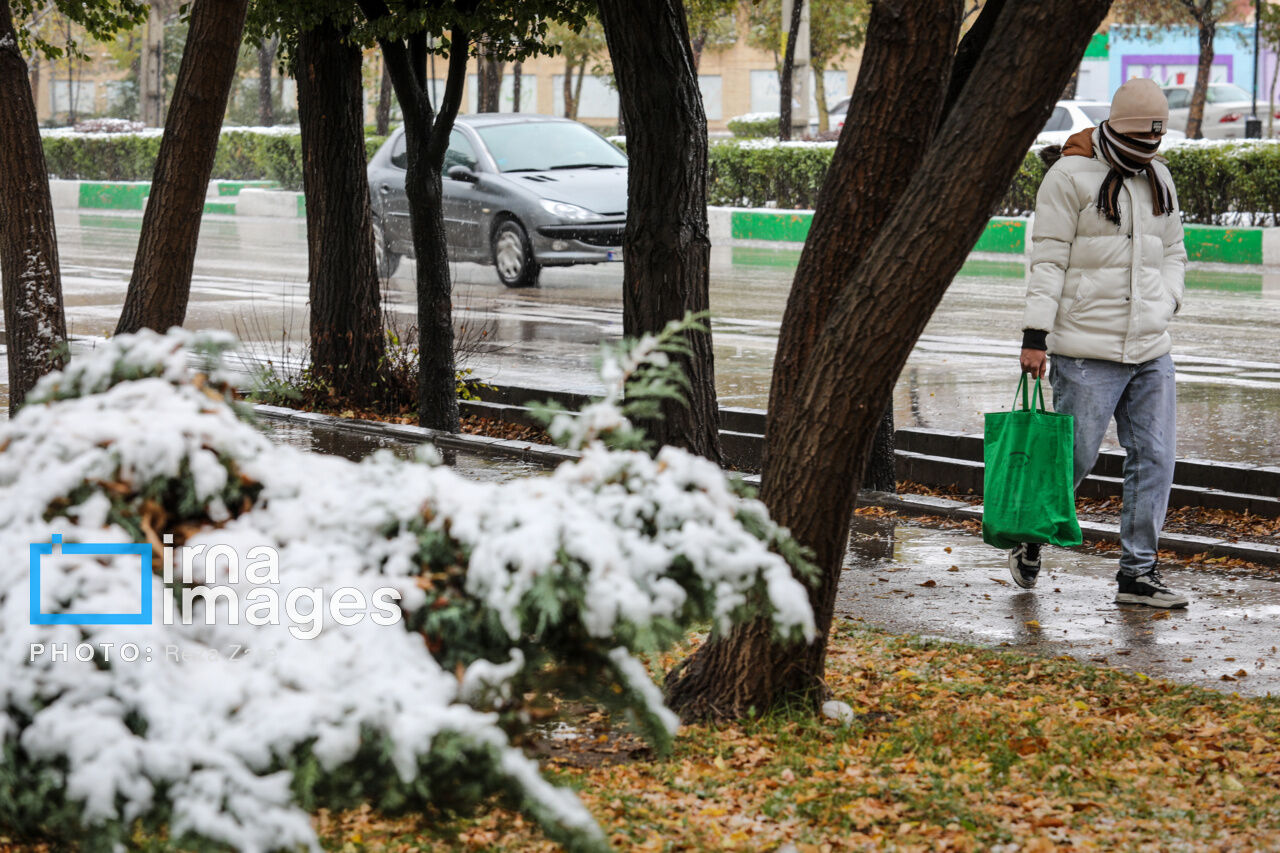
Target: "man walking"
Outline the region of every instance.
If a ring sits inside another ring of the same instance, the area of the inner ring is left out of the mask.
[[[1074,474],[1076,487],[1093,468],[1107,427],[1114,416],[1120,443],[1125,449],[1120,558],[1115,602],[1169,608],[1186,607],[1189,599],[1167,587],[1156,567],[1158,537],[1164,522],[1175,463],[1175,383],[1168,323],[1182,305],[1186,256],[1176,194],[1169,170],[1155,156],[1168,121],[1168,102],[1154,81],[1134,78],[1116,90],[1108,119],[1098,127],[1072,135],[1047,173],[1037,195],[1020,367],[1034,378],[1045,376],[1047,355],[1055,409],[1074,417]],[[1011,551],[1011,576],[1022,588],[1034,587],[1041,565],[1039,544],[1024,544]]]

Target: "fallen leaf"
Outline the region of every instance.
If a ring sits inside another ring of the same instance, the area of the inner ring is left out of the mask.
[[[922,587],[932,588],[937,586],[937,581],[930,579],[923,582],[918,585]]]

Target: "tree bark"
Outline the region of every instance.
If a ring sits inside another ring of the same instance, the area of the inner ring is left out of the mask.
[[[810,64],[814,74],[815,98],[818,115],[818,133],[823,133],[829,130],[829,117],[827,101],[825,90],[824,69],[820,64]]]
[[[565,64],[565,72],[562,83],[564,107],[564,117],[571,119],[576,119],[577,111],[577,106],[574,100],[573,82],[575,65],[571,57],[566,57]]]
[[[513,65],[512,76],[513,74],[513,112],[521,112],[522,63],[517,61]]]
[[[332,387],[339,397],[358,405],[370,402],[378,386],[379,372],[385,352],[364,145],[361,65],[362,53],[329,21],[299,35],[297,58],[297,76],[309,258],[311,368],[318,379]]]
[[[259,125],[266,127],[274,126],[275,122],[272,94],[272,81],[273,65],[276,48],[275,40],[264,39],[259,47],[258,56],[259,68],[258,87],[259,109]]]
[[[150,5],[148,21],[145,28],[144,39],[140,62],[139,94],[140,104],[140,119],[147,127],[160,127],[164,124],[163,103],[163,63],[164,15],[156,3]]]
[[[35,105],[26,62],[20,52],[8,0],[0,0],[0,112],[5,117],[0,122],[0,268],[3,278],[4,328],[9,380],[9,411],[15,413],[37,380],[48,371],[61,367],[66,333],[54,215]]]
[[[629,133],[628,214],[624,241],[625,263],[623,288],[624,334],[633,337],[660,330],[670,321],[708,310],[710,244],[706,206],[706,185],[708,154],[706,121],[681,0],[601,0],[599,8],[618,85],[621,109]],[[712,342],[709,330],[686,335],[693,356],[681,361],[691,385],[688,407],[664,404],[661,422],[646,425],[651,437],[660,443],[680,446],[718,462],[722,461]],[[651,34],[645,39],[634,38],[640,32]]]
[[[393,94],[391,79],[384,60],[380,81],[379,96],[375,119],[376,125],[376,133],[380,136],[388,135],[390,128],[391,101]]]
[[[809,587],[820,639],[806,648],[773,643],[768,623],[758,621],[702,646],[667,682],[669,702],[687,719],[733,716],[795,700],[812,702],[824,695],[825,650],[859,477],[897,376],[929,318],[972,247],[1105,12],[1111,0],[1061,0],[1008,4],[999,14],[968,79],[932,141],[928,134],[941,110],[960,11],[958,1],[943,11],[927,0],[881,0],[873,6],[867,48],[850,112],[860,120],[846,125],[822,191],[782,325],[766,432],[766,460],[762,496],[776,519],[813,550],[821,579]],[[831,239],[855,245],[858,262],[834,288],[827,271],[844,265]],[[837,214],[849,214],[842,237],[832,233]],[[874,229],[862,226],[868,216],[884,217]]]
[[[877,492],[896,493],[896,458],[895,425],[893,408],[891,403],[886,409],[877,427],[865,474],[862,478],[866,488]]]
[[[788,34],[783,57],[780,78],[780,105],[779,140],[791,140],[792,128],[793,73],[794,67],[795,45],[798,38],[803,15],[803,0],[793,0],[790,19],[788,23]]]
[[[1199,51],[1197,74],[1189,109],[1186,133],[1188,138],[1197,139],[1202,138],[1202,120],[1207,97],[1207,91],[1212,71],[1212,66],[1215,55],[1214,40],[1216,33],[1216,22],[1210,18],[1211,10],[1205,9],[1199,21],[1198,37]]]
[[[442,171],[449,138],[461,101],[471,36],[463,27],[451,29],[447,78],[438,113],[433,109],[426,72],[426,36],[418,32],[405,40],[386,38],[378,39],[404,116],[406,148],[406,188],[416,260],[419,349],[418,407],[421,426],[457,433],[459,418],[454,357],[450,275],[442,203]],[[357,0],[369,21],[378,21],[387,14],[385,6],[375,0]]]
[[[147,328],[163,331],[184,322],[204,201],[235,69],[248,0],[195,0],[192,6],[188,35],[158,156],[131,280],[116,332],[120,334]]]
[[[500,112],[500,95],[501,83],[504,69],[502,61],[494,60],[486,52],[479,61],[477,71],[477,81],[479,86],[477,112]]]

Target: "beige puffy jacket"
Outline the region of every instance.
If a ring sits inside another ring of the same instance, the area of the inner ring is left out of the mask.
[[[1023,328],[1049,331],[1047,342],[1049,354],[1139,364],[1167,354],[1172,346],[1167,326],[1182,304],[1186,258],[1181,221],[1174,194],[1175,210],[1169,215],[1155,216],[1147,175],[1126,179],[1119,197],[1120,227],[1107,220],[1097,208],[1099,189],[1110,168],[1100,157],[1096,130],[1092,131],[1094,156],[1062,156],[1048,171],[1038,192],[1032,238],[1033,244]],[[1165,164],[1153,160],[1153,166],[1171,188],[1174,184]]]

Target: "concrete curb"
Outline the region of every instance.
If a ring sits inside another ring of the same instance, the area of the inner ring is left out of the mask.
[[[551,466],[580,458],[580,453],[555,446],[507,440],[477,435],[448,433],[418,426],[340,417],[260,404],[253,407],[255,413],[268,420],[321,426],[332,429],[419,443],[431,443],[440,449],[465,451],[479,454],[504,456]]]
[[[55,210],[90,210],[98,212],[141,212],[145,210],[151,185],[149,181],[121,181],[109,182],[50,179],[50,193]],[[253,215],[305,216],[305,205],[300,202],[302,193],[288,193],[275,189],[279,185],[273,181],[214,180],[209,183],[204,212],[211,215],[245,215],[238,208],[241,195],[247,192],[269,195],[273,193],[290,197],[290,213],[248,214]]]
[[[712,243],[758,247],[797,248],[807,236],[814,212],[810,210],[785,210],[765,208],[708,208],[717,211],[717,227],[711,227]],[[1190,224],[1185,226],[1186,244],[1189,260],[1193,262],[1251,266],[1264,265],[1280,265],[1280,228],[1210,226]],[[1034,217],[995,217],[988,223],[972,252],[1008,257],[1012,261],[1030,251],[1029,237]]]
[[[340,417],[265,405],[254,405],[254,412],[267,420],[321,426],[332,429],[419,443],[431,443],[441,449],[461,450],[483,455],[508,457],[553,467],[563,462],[581,458],[580,453],[555,446],[493,438],[485,436],[448,433],[417,426]],[[1161,534],[1159,548],[1189,555],[1207,553],[1213,556],[1234,558],[1265,565],[1280,565],[1280,547],[1258,543],[1234,543],[1223,539],[1177,534]],[[929,515],[955,519],[981,520],[983,508],[960,501],[928,496],[891,494],[864,490],[858,497],[859,506],[876,506],[913,515]],[[1119,526],[1082,521],[1081,526],[1086,542],[1118,542]],[[759,474],[741,476],[744,482],[759,487]]]

